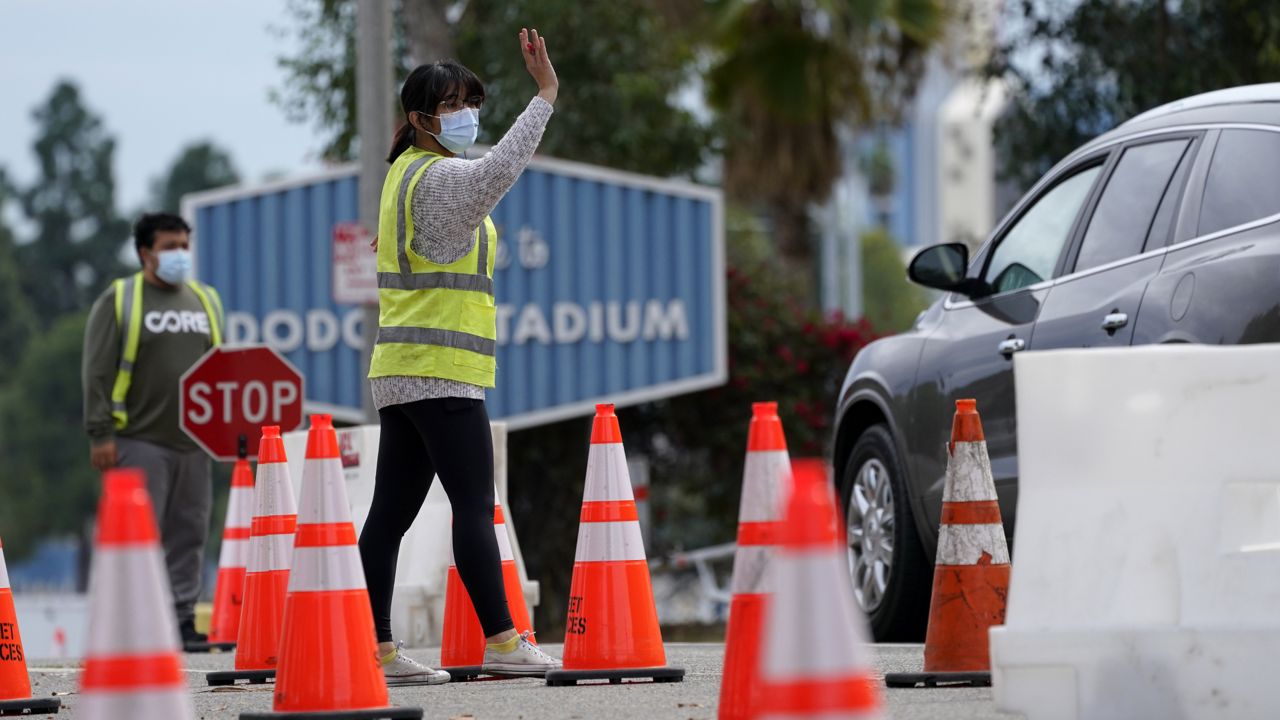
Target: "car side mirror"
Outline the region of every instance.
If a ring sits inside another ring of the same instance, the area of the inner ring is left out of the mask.
[[[913,282],[928,287],[946,291],[957,292],[969,296],[980,294],[982,282],[966,277],[969,262],[968,247],[962,243],[947,243],[928,247],[917,254],[910,263],[908,269],[908,276]]]

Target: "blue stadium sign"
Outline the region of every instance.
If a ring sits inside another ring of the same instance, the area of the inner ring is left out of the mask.
[[[727,379],[723,201],[719,189],[537,157],[492,215],[500,234],[495,280],[498,306],[498,387],[488,393],[490,415],[519,428],[590,413],[595,403],[635,404],[720,385]],[[307,408],[353,421],[360,420],[363,376],[360,360],[363,308],[351,302],[361,283],[347,278],[360,270],[350,264],[358,202],[358,171],[353,164],[296,180],[210,191],[185,197],[184,214],[193,225],[197,275],[220,290],[227,312],[229,343],[264,343],[287,357],[306,376]]]

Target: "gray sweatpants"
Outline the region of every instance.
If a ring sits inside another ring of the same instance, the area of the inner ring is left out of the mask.
[[[194,605],[200,593],[205,543],[208,536],[212,503],[211,462],[203,451],[181,452],[143,441],[117,437],[118,467],[139,468],[146,472],[146,483],[156,515],[178,622],[194,619]]]

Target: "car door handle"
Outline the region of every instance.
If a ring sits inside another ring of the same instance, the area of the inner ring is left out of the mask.
[[[1026,345],[1024,340],[1014,337],[1002,341],[998,346],[999,351],[1002,355],[1009,356],[1017,352],[1024,350]]]
[[[1121,312],[1113,312],[1105,315],[1101,328],[1109,332],[1113,332],[1127,325],[1128,321],[1128,314]]]

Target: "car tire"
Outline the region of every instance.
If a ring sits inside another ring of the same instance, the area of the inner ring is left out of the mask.
[[[869,620],[875,641],[919,641],[924,638],[932,586],[932,567],[919,538],[906,487],[906,480],[891,433],[886,424],[871,425],[856,441],[841,472],[839,492],[848,539],[848,557],[851,580],[858,601]],[[885,551],[883,539],[891,539],[890,551]],[[856,512],[850,512],[856,489]]]

